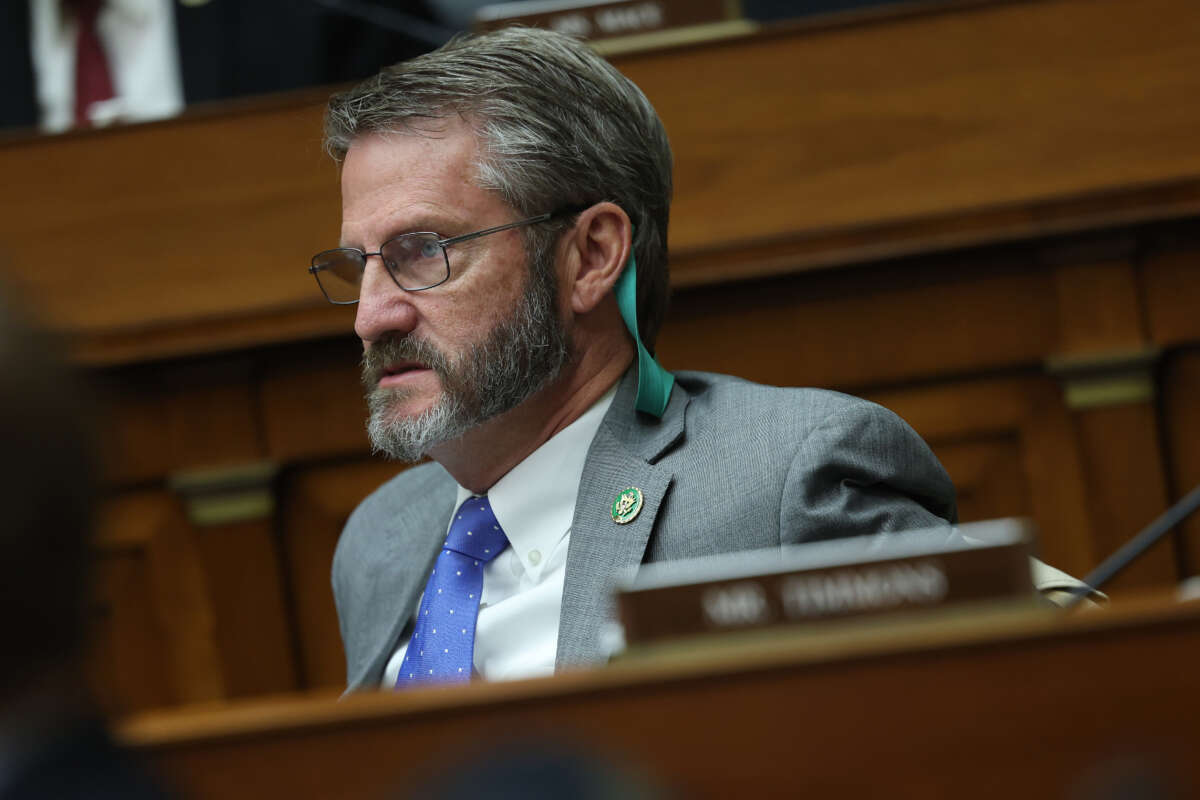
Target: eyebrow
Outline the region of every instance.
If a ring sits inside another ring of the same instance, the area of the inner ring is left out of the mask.
[[[444,219],[440,222],[435,222],[432,217],[425,215],[415,217],[416,221],[403,226],[396,224],[389,224],[383,228],[389,232],[381,239],[380,244],[407,233],[428,232],[434,233],[440,238],[450,238],[456,235],[471,232],[469,225],[461,233],[446,233],[447,226],[452,229],[456,225],[464,225],[464,223],[451,223],[448,219]],[[339,247],[366,250],[360,244],[349,245],[344,238],[340,238]]]

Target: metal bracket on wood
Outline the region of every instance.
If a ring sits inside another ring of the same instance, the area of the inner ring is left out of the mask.
[[[1080,410],[1152,402],[1156,393],[1154,373],[1161,352],[1157,347],[1136,350],[1112,351],[1082,355],[1054,356],[1047,359],[1045,365],[1047,372],[1059,379],[1063,387],[1066,405],[1073,410]]]
[[[175,472],[168,479],[168,485],[183,500],[189,521],[195,526],[213,526],[262,519],[270,516],[276,507],[272,484],[279,467],[273,462],[258,462],[217,468],[207,468]]]

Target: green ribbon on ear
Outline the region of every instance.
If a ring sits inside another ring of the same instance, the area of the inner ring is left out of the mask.
[[[628,261],[614,288],[621,315],[636,343],[638,359],[638,385],[635,406],[636,410],[661,418],[667,406],[675,378],[660,365],[644,346],[638,329],[637,308],[636,259],[631,251]]]

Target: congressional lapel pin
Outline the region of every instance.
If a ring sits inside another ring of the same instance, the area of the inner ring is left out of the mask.
[[[643,506],[643,495],[640,489],[636,487],[629,487],[618,494],[611,507],[612,520],[618,524],[626,524],[634,520],[639,514]]]

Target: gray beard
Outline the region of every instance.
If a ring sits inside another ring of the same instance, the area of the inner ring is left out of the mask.
[[[405,463],[418,461],[437,445],[458,438],[480,424],[518,406],[555,379],[569,359],[572,349],[569,335],[559,319],[554,272],[548,271],[530,275],[525,291],[512,316],[492,329],[482,342],[475,343],[453,360],[425,340],[410,336],[382,338],[363,353],[362,372],[369,414],[367,430],[374,452]],[[401,416],[392,409],[410,396],[410,390],[382,388],[377,385],[386,365],[400,361],[417,361],[430,367],[439,378],[443,393],[431,408],[414,416]]]

